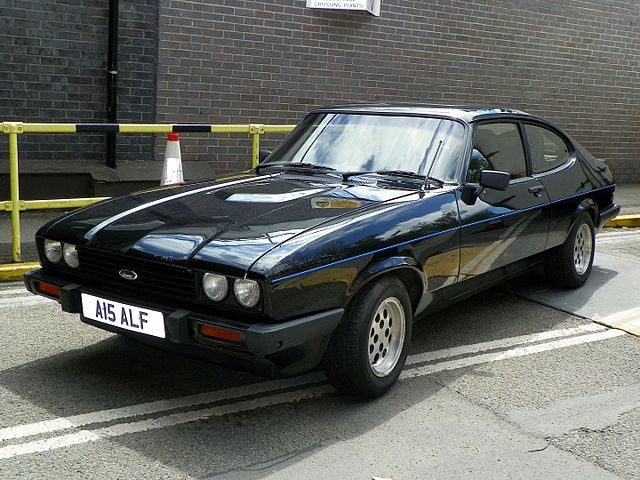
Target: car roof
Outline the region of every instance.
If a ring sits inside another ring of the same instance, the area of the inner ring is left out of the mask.
[[[519,110],[509,108],[495,107],[461,106],[395,102],[386,102],[382,103],[362,103],[327,106],[313,110],[311,113],[339,113],[382,114],[390,115],[394,114],[403,115],[412,115],[437,116],[458,119],[467,122],[471,122],[482,118],[493,117],[525,117],[533,119],[542,120],[535,116]]]

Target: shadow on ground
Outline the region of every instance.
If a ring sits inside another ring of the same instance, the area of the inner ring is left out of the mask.
[[[335,393],[316,399],[248,411],[157,430],[118,437],[109,440],[190,476],[257,479],[301,460],[334,443],[357,437],[381,425],[405,410],[430,398],[447,385],[427,377],[402,382],[380,399],[365,401]],[[34,405],[46,410],[54,417],[62,417],[162,399],[178,397],[265,381],[263,378],[158,350],[119,336],[115,336],[80,349],[54,355],[0,372],[0,385]],[[415,325],[411,354],[465,344],[482,342],[538,332],[580,322],[562,313],[494,289],[442,311]],[[475,367],[467,367],[448,376],[473,374]],[[520,281],[532,281],[533,277],[527,276]]]

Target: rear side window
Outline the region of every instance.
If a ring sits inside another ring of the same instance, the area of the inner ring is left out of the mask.
[[[566,143],[560,136],[548,129],[537,125],[525,125],[525,129],[530,151],[532,163],[533,173],[542,173],[553,169],[565,163],[569,158],[570,154],[569,149]]]
[[[477,126],[474,136],[474,146],[467,174],[467,182],[477,183],[481,170],[495,170],[508,172],[512,180],[526,176],[526,160],[521,136],[517,124],[513,123],[484,123]]]

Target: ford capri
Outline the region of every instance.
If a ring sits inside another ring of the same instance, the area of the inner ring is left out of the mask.
[[[205,357],[221,364],[270,376],[293,376],[321,367],[332,385],[345,392],[366,397],[380,396],[396,382],[404,365],[414,321],[448,305],[540,265],[551,282],[561,288],[579,288],[589,277],[593,264],[596,231],[620,211],[613,198],[615,187],[609,168],[558,127],[534,115],[510,109],[448,107],[400,104],[372,104],[325,107],[309,113],[273,152],[261,152],[261,162],[255,169],[205,182],[163,187],[112,199],[72,212],[43,226],[35,235],[42,267],[24,276],[30,292],[57,300],[65,312],[78,313],[82,322],[175,352]]]

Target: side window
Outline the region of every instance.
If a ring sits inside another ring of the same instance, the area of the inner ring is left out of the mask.
[[[555,133],[543,127],[535,125],[525,125],[525,129],[529,145],[532,163],[533,173],[542,173],[553,169],[563,164],[568,160],[570,155],[568,146],[564,140]]]
[[[511,123],[484,123],[477,125],[474,136],[474,146],[467,174],[467,182],[477,183],[481,171],[486,169],[504,171],[510,174],[511,179],[526,177],[526,162],[523,144],[517,124]]]

